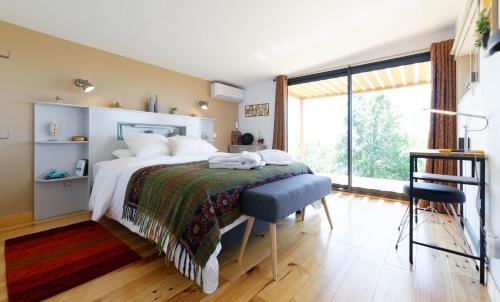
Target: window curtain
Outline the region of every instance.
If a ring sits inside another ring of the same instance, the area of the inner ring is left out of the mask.
[[[444,42],[433,43],[430,50],[431,68],[431,83],[432,87],[431,104],[430,108],[435,109],[451,111],[456,111],[456,64],[454,58],[450,53],[453,45],[453,40],[442,41]],[[452,149],[456,148],[457,134],[457,123],[456,116],[431,113],[428,143],[428,149],[439,149],[441,148]],[[432,173],[448,175],[457,175],[457,165],[456,161],[448,160],[427,160],[425,170],[428,173]],[[424,207],[428,206],[428,202],[422,202],[420,205]],[[436,210],[444,210],[440,203]]]
[[[280,150],[287,151],[287,115],[288,93],[288,81],[287,76],[281,75],[276,78],[276,88],[275,105],[274,122],[274,126],[273,141],[272,148]]]

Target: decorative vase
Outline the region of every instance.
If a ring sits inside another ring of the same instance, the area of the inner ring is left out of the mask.
[[[159,108],[158,95],[156,95],[154,103],[154,112],[158,113],[159,112]]]
[[[154,103],[152,99],[150,97],[147,102],[148,110],[148,112],[154,112]]]
[[[487,49],[489,37],[490,35],[490,31],[488,30],[487,32],[483,34],[481,38],[482,38],[481,44],[482,42],[482,47],[485,49]]]

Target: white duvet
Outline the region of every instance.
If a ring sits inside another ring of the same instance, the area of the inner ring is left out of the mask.
[[[92,212],[92,220],[98,221],[105,215],[110,218],[117,221],[132,231],[142,236],[138,227],[129,221],[122,219],[123,206],[128,182],[133,173],[141,168],[153,165],[162,164],[171,164],[186,163],[207,160],[209,156],[205,155],[203,156],[188,156],[182,157],[160,156],[144,158],[130,157],[96,163],[94,166],[94,176],[93,187],[89,203],[89,208]],[[203,291],[206,293],[212,293],[217,289],[218,285],[219,266],[217,256],[221,249],[220,242],[216,249],[209,259],[202,271],[203,277]],[[237,221],[221,230],[221,234],[247,219],[242,216]],[[180,267],[176,265],[178,270],[183,271],[183,264],[185,261],[174,261],[174,263],[181,263]],[[180,251],[175,251],[173,257],[178,260]],[[194,271],[191,271],[188,277],[194,280]],[[200,285],[200,280],[195,281]]]

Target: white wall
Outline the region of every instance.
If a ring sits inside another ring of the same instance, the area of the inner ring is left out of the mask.
[[[258,137],[259,131],[264,140],[264,142],[270,149],[272,146],[274,123],[275,87],[275,82],[272,80],[268,80],[245,88],[246,94],[244,102],[240,104],[239,111],[239,128],[242,133],[248,132],[253,134],[256,141]],[[269,103],[269,116],[253,117],[245,117],[245,110],[244,112],[245,105],[259,104],[262,103]]]
[[[480,58],[480,81],[479,85],[465,95],[462,99],[458,101],[458,111],[462,112],[480,114],[488,116],[490,122],[488,128],[484,131],[470,133],[471,145],[472,149],[484,149],[488,157],[486,176],[487,185],[486,190],[486,224],[488,231],[486,236],[498,236],[500,239],[500,52],[490,57],[486,58],[483,51]],[[466,191],[468,199],[466,205],[466,215],[471,218],[472,226],[477,229],[479,222],[477,218],[477,213],[475,200],[477,191],[468,187]],[[500,254],[497,259],[490,258],[490,271],[498,286],[500,287]],[[459,136],[463,136],[463,131],[462,127],[464,120],[459,118],[458,127]],[[481,128],[482,124],[478,121],[473,121],[469,129]]]

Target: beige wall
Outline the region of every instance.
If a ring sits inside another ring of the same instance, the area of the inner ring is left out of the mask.
[[[0,216],[33,210],[33,117],[32,102],[40,100],[49,100],[61,95],[65,102],[99,106],[109,106],[113,100],[118,99],[122,102],[124,108],[144,110],[147,97],[159,94],[161,112],[166,112],[173,106],[178,107],[182,114],[193,114],[215,118],[215,128],[217,135],[217,148],[225,151],[230,140],[230,133],[238,114],[237,104],[209,99],[209,82],[196,78],[136,61],[9,24],[0,21],[0,54],[11,49],[12,55],[10,60],[0,59],[0,137],[9,129],[11,136],[10,140],[0,140]],[[72,84],[75,78],[89,79],[97,88],[87,95]],[[209,111],[201,112],[197,106],[198,100],[206,100],[210,102]]]

